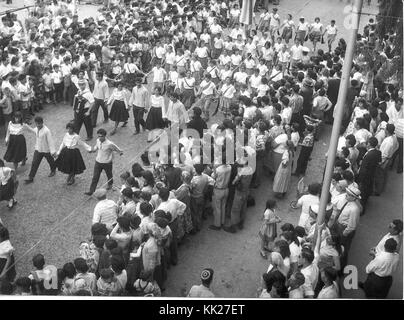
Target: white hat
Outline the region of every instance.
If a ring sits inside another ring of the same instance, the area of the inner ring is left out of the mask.
[[[358,199],[361,199],[360,193],[361,194],[360,190],[353,185],[352,184],[346,188],[346,193]]]

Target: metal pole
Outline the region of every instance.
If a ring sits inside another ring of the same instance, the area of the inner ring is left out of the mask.
[[[353,19],[351,27],[350,34],[343,66],[342,74],[342,78],[340,83],[338,99],[335,108],[335,114],[329,148],[327,157],[326,168],[323,182],[320,202],[317,223],[318,227],[324,223],[326,205],[327,206],[329,190],[331,182],[335,160],[337,152],[337,148],[341,125],[343,118],[344,109],[346,101],[346,96],[350,81],[350,75],[355,47],[360,18],[363,2],[363,0],[356,0],[353,6],[352,17]]]

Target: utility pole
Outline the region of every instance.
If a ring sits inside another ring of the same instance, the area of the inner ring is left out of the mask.
[[[363,0],[355,0],[353,7],[351,28],[344,61],[342,73],[342,78],[340,83],[338,99],[335,108],[335,114],[329,148],[327,157],[326,168],[322,188],[317,221],[317,227],[320,231],[320,226],[324,223],[325,217],[325,210],[327,205],[329,190],[331,182],[337,150],[338,143],[345,105],[347,92],[350,82],[350,73],[352,65],[360,19],[363,4]],[[317,241],[317,245],[320,245],[320,241]]]

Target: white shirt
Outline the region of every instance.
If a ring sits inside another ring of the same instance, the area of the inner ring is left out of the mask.
[[[332,285],[327,287],[323,287],[317,297],[317,299],[335,299],[339,298],[339,294],[338,285],[334,282]]]
[[[161,68],[154,67],[153,70],[153,82],[160,82],[158,83],[164,82],[165,76],[167,75],[166,71],[163,68],[159,67]]]
[[[208,82],[205,80],[203,80],[200,85],[201,88],[206,88],[201,92],[205,95],[212,95],[214,93],[215,85],[212,81]]]
[[[309,219],[309,214],[310,206],[315,204],[319,205],[319,197],[314,195],[308,194],[309,195],[304,195],[298,200],[297,205],[298,207],[302,207],[301,213],[298,225],[302,227],[305,227],[308,219]]]
[[[106,199],[99,201],[96,205],[94,209],[92,224],[98,223],[102,223],[105,224],[108,229],[112,229],[112,225],[116,223],[116,221],[118,214],[118,207],[116,203],[112,200]]]
[[[35,150],[41,153],[54,153],[55,149],[53,139],[50,130],[44,125],[39,131],[37,127],[33,128],[27,125],[25,127],[29,129],[31,132],[35,133],[36,137]]]
[[[394,273],[398,266],[399,260],[399,253],[391,253],[383,251],[376,255],[376,256],[366,267],[366,273],[375,273],[377,276],[382,277],[390,276]]]
[[[399,147],[398,144],[397,138],[394,134],[391,136],[389,136],[385,138],[381,144],[379,149],[381,152],[382,159],[382,163],[387,160],[391,158],[398,148]]]
[[[389,233],[388,233],[381,239],[375,248],[376,254],[376,255],[380,253],[385,251],[385,250],[384,246],[386,241],[391,238],[395,240],[397,243],[397,251],[399,250],[401,243],[401,237],[398,235],[392,235]]]
[[[301,273],[305,276],[305,283],[303,284],[303,288],[305,297],[314,295],[314,290],[316,287],[318,281],[319,275],[319,269],[315,263],[313,263],[308,266],[304,268],[301,269]]]
[[[293,45],[290,49],[291,56],[293,60],[301,60],[302,58],[302,51],[303,48],[300,44],[299,46]]]
[[[328,34],[329,35],[333,35],[337,34],[338,29],[335,24],[334,26],[328,25],[326,28],[326,30]]]

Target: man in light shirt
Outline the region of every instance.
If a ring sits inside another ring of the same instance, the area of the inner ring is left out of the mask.
[[[107,199],[107,189],[99,188],[94,192],[94,196],[99,200],[94,209],[93,215],[92,224],[99,223],[105,224],[108,230],[112,231],[113,227],[116,223],[116,220],[118,216],[118,205],[112,200]]]
[[[129,105],[133,107],[134,125],[136,130],[134,134],[140,134],[140,124],[145,131],[145,125],[144,114],[148,105],[149,97],[149,93],[146,87],[142,85],[141,78],[137,78],[135,84],[135,86],[133,87],[131,96],[129,101]]]
[[[91,196],[94,192],[96,188],[102,171],[105,171],[108,179],[108,184],[107,189],[111,189],[113,185],[112,165],[113,157],[113,153],[116,152],[122,155],[123,151],[115,144],[106,138],[106,131],[103,129],[99,129],[97,132],[98,137],[97,142],[90,152],[94,152],[98,151],[94,168],[93,176],[90,188],[90,191],[84,194]]]
[[[382,159],[381,163],[377,166],[375,174],[375,195],[379,195],[383,192],[387,175],[387,168],[393,156],[398,149],[399,148],[398,141],[395,134],[394,135],[395,130],[395,126],[392,124],[387,124],[385,129],[386,137],[382,142],[379,148],[381,155],[381,159]]]
[[[206,73],[205,78],[202,82],[201,82],[199,90],[198,95],[201,95],[200,102],[201,108],[203,112],[205,122],[209,120],[209,108],[212,101],[213,97],[216,92],[216,86],[212,80],[211,82],[211,75]]]
[[[109,97],[109,89],[108,84],[104,78],[102,72],[97,72],[94,87],[93,94],[94,100],[94,104],[90,112],[91,116],[92,126],[96,127],[98,115],[98,110],[100,106],[103,110],[104,118],[104,123],[107,123],[109,118],[108,115],[108,109],[106,103]]]
[[[372,298],[385,299],[387,296],[393,281],[392,275],[397,269],[400,259],[399,255],[397,252],[397,242],[391,238],[385,242],[383,251],[376,255],[374,259],[366,266],[367,280],[363,283],[359,282],[358,286],[364,290],[367,298]]]
[[[303,287],[304,297],[307,298],[314,298],[314,291],[317,285],[318,280],[319,276],[319,269],[317,265],[314,261],[314,252],[310,248],[306,247],[302,249],[299,259],[299,265],[301,265],[300,272],[304,275],[305,281],[302,287]]]
[[[371,248],[370,253],[370,255],[374,257],[375,256],[381,252],[385,251],[384,245],[388,239],[394,239],[397,243],[397,252],[399,252],[400,247],[402,240],[402,236],[401,234],[403,230],[403,221],[399,219],[395,219],[389,224],[388,228],[388,232],[379,242],[376,246],[376,247]]]
[[[295,44],[290,48],[291,64],[292,69],[297,63],[301,62],[301,61],[303,57],[303,47],[298,39],[295,39]]]
[[[56,172],[56,165],[53,157],[56,153],[54,143],[51,132],[43,123],[43,118],[38,116],[34,120],[36,128],[32,128],[27,125],[25,127],[35,134],[36,138],[35,149],[32,162],[31,169],[29,174],[29,178],[25,180],[26,184],[32,183],[41,162],[44,157],[45,157],[50,167],[51,171],[48,177],[53,177]]]

